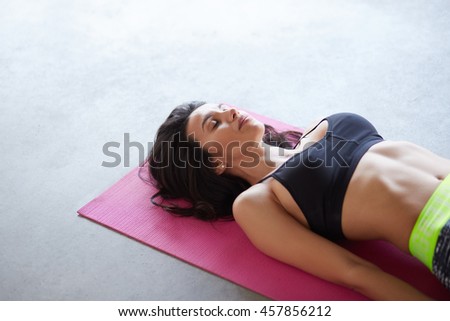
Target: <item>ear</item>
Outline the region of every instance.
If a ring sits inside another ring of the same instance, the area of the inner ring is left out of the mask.
[[[222,175],[225,171],[226,167],[224,163],[222,161],[218,161],[215,163],[217,163],[214,169],[215,173],[218,175]]]

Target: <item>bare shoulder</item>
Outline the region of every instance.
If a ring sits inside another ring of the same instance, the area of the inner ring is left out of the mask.
[[[299,149],[303,149],[306,142],[315,142],[319,140],[323,137],[325,136],[326,132],[328,129],[328,121],[326,121],[326,117],[322,117],[317,119],[311,124],[310,124],[304,132],[301,142],[299,146]]]
[[[271,203],[275,202],[274,196],[270,185],[266,184],[257,184],[252,186],[240,194],[235,200],[233,204],[233,213],[234,217],[247,213],[249,213],[249,210],[255,211]]]
[[[305,133],[311,130],[318,125],[323,122],[326,117],[327,119],[327,117],[323,115],[321,116],[316,118],[312,121],[308,123],[308,127],[306,127]]]

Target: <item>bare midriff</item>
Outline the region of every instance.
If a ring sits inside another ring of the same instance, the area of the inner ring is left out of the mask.
[[[342,226],[344,234],[348,239],[362,240],[369,239],[382,239],[390,242],[405,252],[409,253],[408,244],[411,232],[420,213],[433,192],[442,181],[450,172],[450,161],[414,144],[407,142],[384,141],[372,146],[361,159],[353,174],[347,189],[342,210]]]

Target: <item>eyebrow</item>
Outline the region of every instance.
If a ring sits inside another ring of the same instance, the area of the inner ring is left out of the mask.
[[[209,119],[213,116],[213,111],[212,111],[208,113],[203,120],[202,123],[201,128],[202,126],[202,130],[204,133],[204,126]],[[221,102],[218,106],[219,109],[221,109],[224,104],[222,103]]]

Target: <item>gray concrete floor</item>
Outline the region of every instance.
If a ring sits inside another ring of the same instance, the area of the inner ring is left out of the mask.
[[[336,1],[252,1],[246,0],[222,1],[192,0],[140,1],[94,0],[76,1],[40,0],[32,1],[0,0],[0,132],[1,136],[0,300],[265,300],[261,296],[182,262],[77,216],[76,211],[138,164],[138,152],[131,149],[131,164],[111,168],[101,167],[102,162],[110,160],[102,151],[103,144],[113,141],[124,144],[124,134],[129,133],[131,140],[143,143],[151,142],[158,126],[176,104],[189,100],[226,102],[304,127],[319,116],[341,111],[357,112],[369,118],[387,139],[414,141],[450,159],[450,2],[431,0],[377,1],[340,0]]]

